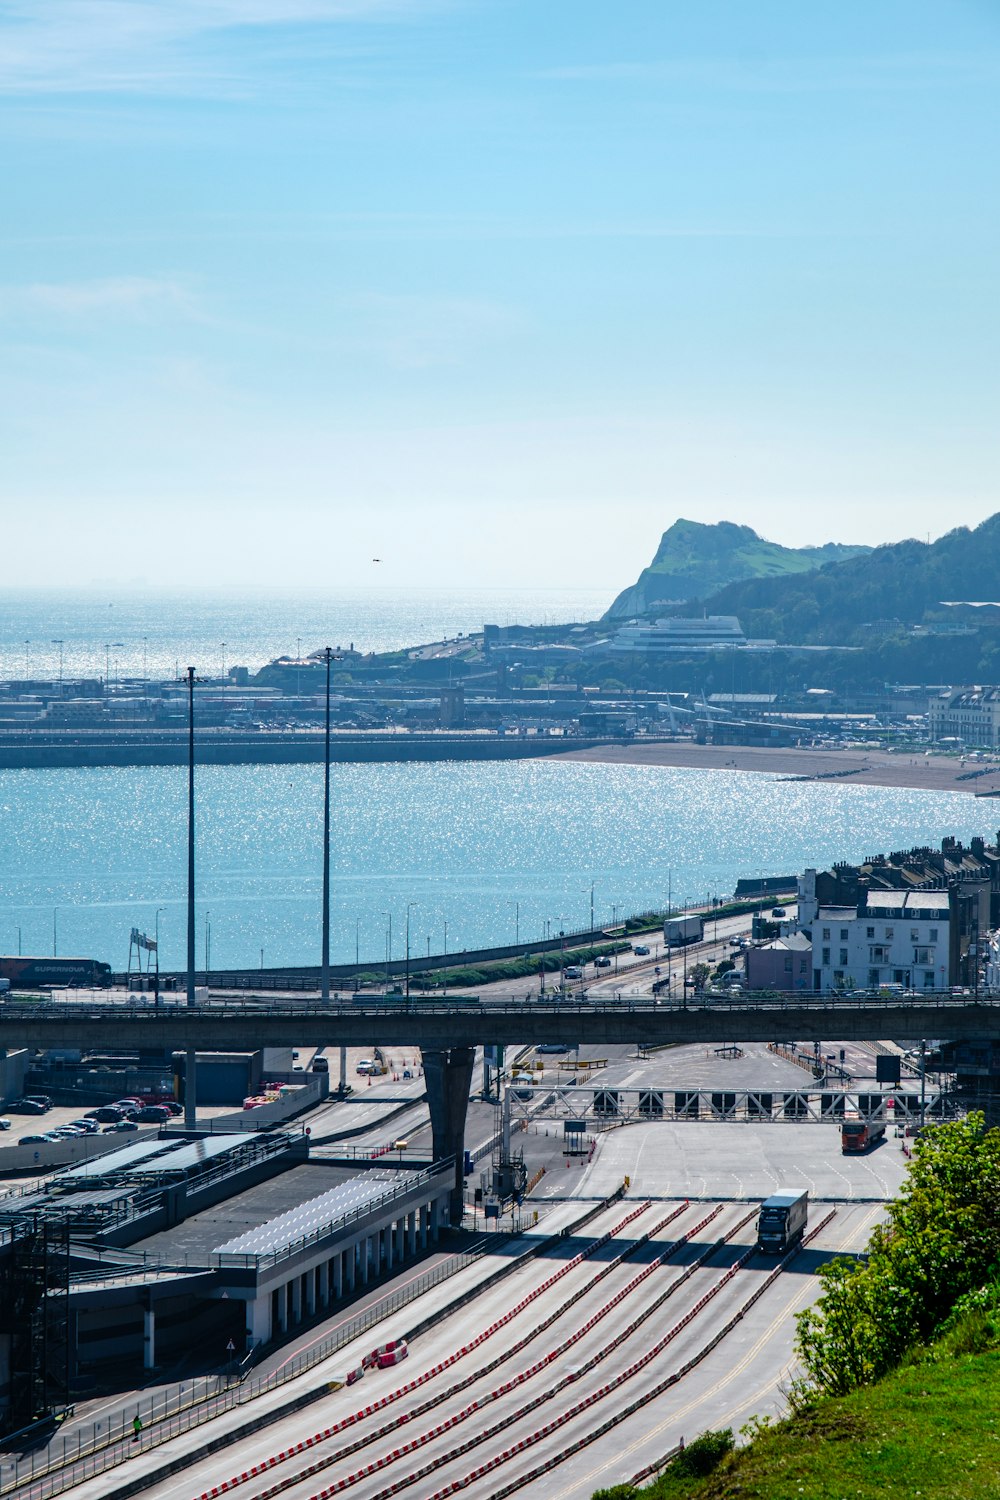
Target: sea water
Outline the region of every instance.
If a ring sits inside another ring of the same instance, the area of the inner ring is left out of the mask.
[[[451,952],[581,929],[596,921],[730,893],[739,876],[783,874],[916,844],[937,844],[944,834],[994,836],[995,807],[962,794],[794,781],[757,773],[541,761],[334,765],[332,769],[332,960],[373,966],[385,960],[391,927],[391,957],[404,958],[408,931],[411,955]],[[72,955],[94,956],[124,968],[132,926],[160,934],[162,968],[182,967],[186,949],[186,771],[182,768],[0,771],[0,952]],[[215,968],[319,963],[322,859],[322,766],[316,766],[200,767],[197,774],[197,956]]]

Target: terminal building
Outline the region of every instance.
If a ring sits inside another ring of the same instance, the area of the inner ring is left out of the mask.
[[[239,1359],[350,1298],[357,1289],[426,1250],[449,1220],[449,1199],[455,1184],[454,1162],[400,1166],[310,1158],[307,1133],[286,1129],[230,1135],[193,1136],[180,1131],[137,1142],[0,1197],[0,1431],[16,1431],[71,1402],[80,1383],[133,1381],[190,1348],[193,1328],[221,1365],[230,1345]]]

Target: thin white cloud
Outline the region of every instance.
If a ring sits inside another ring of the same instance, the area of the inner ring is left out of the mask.
[[[448,0],[0,0],[0,86],[9,92],[111,92],[170,91],[221,83],[219,71],[193,55],[197,45],[223,33],[343,23],[375,23],[403,19],[440,8]]]
[[[180,281],[136,276],[121,276],[74,281],[0,286],[0,316],[21,315],[49,315],[65,319],[120,314],[135,317],[144,317],[165,312],[194,316],[197,305],[190,291]]]
[[[687,85],[750,93],[802,93],[877,90],[884,91],[950,87],[961,81],[995,81],[1000,75],[1000,52],[978,53],[906,53],[819,59],[798,57],[742,59],[722,56],[617,61],[560,65],[537,71],[533,76],[544,81],[574,83],[645,83],[665,85]]]

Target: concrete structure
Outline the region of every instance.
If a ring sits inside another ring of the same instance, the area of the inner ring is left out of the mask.
[[[928,711],[929,736],[932,741],[959,740],[963,745],[995,749],[1000,745],[1000,686],[969,686],[953,690],[929,700]]]
[[[731,616],[707,616],[696,618],[664,618],[647,625],[631,622],[618,631],[607,646],[610,651],[654,655],[709,650],[725,647],[747,646],[748,642],[738,619]]]

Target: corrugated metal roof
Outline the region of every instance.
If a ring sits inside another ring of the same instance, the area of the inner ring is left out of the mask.
[[[353,1179],[217,1247],[214,1253],[225,1254],[263,1255],[284,1249],[310,1234],[329,1228],[350,1214],[365,1210],[380,1199],[390,1188],[412,1180],[418,1174],[393,1174],[391,1178],[366,1176]]]
[[[204,1163],[215,1160],[225,1154],[253,1144],[253,1134],[210,1136],[181,1147],[162,1160],[156,1158],[137,1167],[134,1175],[139,1177],[160,1175],[164,1172],[188,1171]]]

